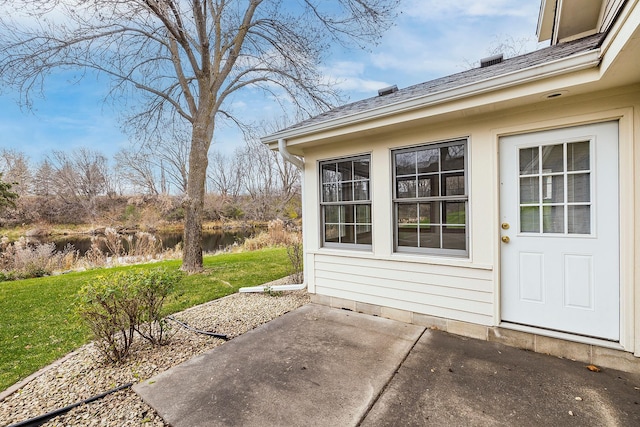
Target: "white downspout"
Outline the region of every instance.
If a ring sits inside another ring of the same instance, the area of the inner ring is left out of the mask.
[[[304,211],[304,163],[303,159],[293,155],[288,151],[286,141],[285,139],[278,139],[278,150],[283,159],[291,163],[299,169],[301,174],[301,183],[302,217],[305,218]],[[271,291],[276,292],[285,291],[302,290],[306,288],[307,279],[306,276],[307,270],[303,268],[303,283],[299,284],[278,285],[270,286],[261,285],[252,287],[244,287],[239,289],[239,292],[244,293],[257,292],[261,293]],[[305,253],[304,249],[306,248],[304,234],[303,232],[303,254]]]
[[[301,172],[301,179],[303,179],[304,165],[304,161],[300,158],[291,154],[287,148],[287,144],[285,139],[278,139],[278,150],[282,157],[287,161],[288,161],[298,168]]]

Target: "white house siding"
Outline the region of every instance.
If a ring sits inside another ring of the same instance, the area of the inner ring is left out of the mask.
[[[499,210],[498,141],[501,136],[621,119],[620,128],[621,272],[621,345],[627,350],[640,354],[640,282],[640,239],[636,230],[640,230],[640,186],[633,169],[640,171],[640,86],[636,85],[593,93],[542,100],[537,95],[529,105],[491,114],[456,116],[440,121],[428,119],[421,120],[417,112],[407,112],[407,125],[397,126],[383,120],[381,127],[374,131],[365,131],[357,124],[350,136],[329,135],[327,139],[305,146],[305,179],[304,222],[307,283],[310,292],[318,295],[488,326],[500,326],[500,220]],[[398,148],[468,136],[469,173],[469,257],[459,258],[393,253],[393,218],[391,170],[391,150]],[[370,251],[324,248],[321,243],[317,162],[361,154],[371,154],[371,172],[373,231],[373,243]],[[527,92],[527,87],[516,89]]]
[[[493,280],[492,271],[462,268],[454,269],[449,267],[343,256],[315,255],[314,263],[316,292],[324,295],[410,311],[423,314],[487,325],[491,325],[493,320]]]

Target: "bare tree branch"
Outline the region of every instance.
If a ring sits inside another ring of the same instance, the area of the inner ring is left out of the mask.
[[[256,88],[278,99],[287,110],[293,108],[305,115],[316,113],[334,104],[341,97],[335,87],[324,80],[318,70],[329,43],[340,43],[346,46],[374,43],[386,28],[391,25],[398,0],[303,0],[294,4],[280,0],[0,0],[0,81],[20,91],[23,105],[31,108],[33,97],[43,95],[48,76],[58,71],[79,70],[79,78],[92,73],[108,76],[111,82],[109,97],[113,102],[130,106],[122,111],[132,134],[144,135],[147,144],[171,141],[175,133],[167,139],[166,129],[189,129],[186,162],[182,150],[170,156],[179,160],[172,168],[186,186],[183,204],[186,210],[183,269],[196,272],[202,267],[201,230],[204,192],[209,160],[208,156],[218,120],[229,120],[245,127],[252,119],[234,115],[227,104],[231,95],[249,88]]]

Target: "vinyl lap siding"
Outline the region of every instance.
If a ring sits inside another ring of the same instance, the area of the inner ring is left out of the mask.
[[[476,269],[396,261],[343,257],[315,254],[314,261],[315,291],[319,294],[440,317],[488,325],[492,325],[494,296],[493,292],[492,271]]]

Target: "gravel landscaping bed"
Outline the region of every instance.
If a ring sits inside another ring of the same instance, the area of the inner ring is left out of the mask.
[[[223,344],[225,340],[195,333],[173,323],[171,342],[165,346],[153,347],[140,340],[135,344],[131,355],[127,361],[116,365],[108,363],[91,343],[86,345],[56,366],[48,370],[5,399],[0,402],[0,425],[7,425],[23,421],[78,402],[125,384],[143,381],[199,354]],[[305,290],[272,295],[260,293],[244,294],[235,294],[174,314],[175,318],[197,329],[225,334],[231,339],[309,302],[309,297]],[[44,426],[137,426],[141,425],[164,426],[163,420],[129,388],[117,392],[95,402],[80,406],[48,422]]]

